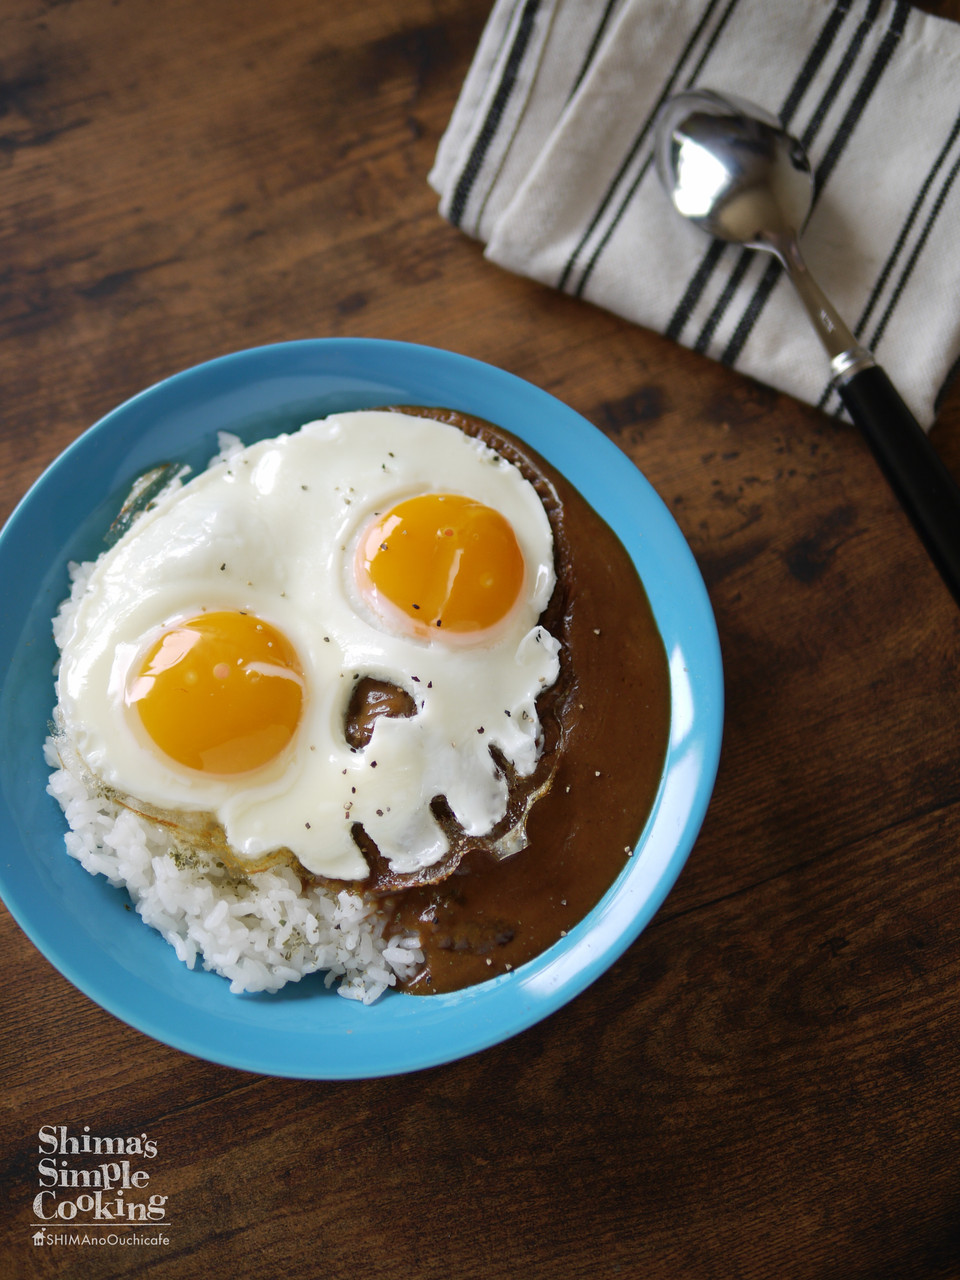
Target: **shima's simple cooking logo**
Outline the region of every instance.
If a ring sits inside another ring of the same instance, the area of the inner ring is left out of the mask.
[[[35,1244],[169,1244],[163,1232],[168,1225],[167,1196],[152,1189],[150,1163],[157,1157],[158,1143],[145,1133],[128,1136],[102,1136],[91,1134],[87,1125],[79,1132],[72,1132],[64,1125],[42,1125],[38,1132],[38,1189],[33,1200],[33,1239]],[[140,1228],[146,1228],[149,1234],[139,1235]]]

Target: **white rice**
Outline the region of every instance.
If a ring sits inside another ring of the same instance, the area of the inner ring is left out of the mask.
[[[336,985],[340,995],[370,1004],[398,981],[412,976],[425,959],[414,935],[384,938],[385,916],[355,892],[314,887],[305,891],[294,869],[285,865],[246,875],[229,867],[213,854],[190,847],[167,827],[135,813],[108,797],[71,757],[69,744],[51,735],[45,745],[45,757],[52,770],[47,789],[62,807],[70,829],[65,836],[66,851],[90,873],[104,875],[113,886],[125,888],[143,921],[161,933],[191,970],[198,962],[229,980],[231,992],[272,992],[311,973],[324,971],[326,986]],[[72,591],[54,620],[54,636],[60,644],[66,621],[83,592],[93,564],[71,564]],[[223,457],[240,444],[223,432],[219,442]]]
[[[60,744],[51,736],[45,746],[47,763],[53,767],[47,790],[60,803],[70,828],[65,837],[66,851],[90,873],[104,875],[112,885],[125,888],[143,921],[160,932],[190,969],[198,962],[228,979],[233,993],[274,991],[313,972],[325,971],[325,985],[337,984],[338,993],[369,1004],[400,979],[412,976],[424,959],[414,936],[384,937],[385,917],[355,892],[317,887],[304,891],[296,873],[286,864],[248,875],[230,869],[212,854],[184,847],[168,829],[136,814],[94,791],[77,771],[62,765]]]

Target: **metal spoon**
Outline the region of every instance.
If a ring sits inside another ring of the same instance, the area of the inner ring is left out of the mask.
[[[656,156],[659,175],[677,211],[713,237],[772,253],[785,268],[829,357],[832,378],[845,407],[866,438],[878,462],[958,604],[960,600],[960,489],[873,355],[857,341],[810,274],[799,252],[798,237],[813,204],[813,176],[804,149],[771,114],[739,98],[706,90],[688,90],[668,99],[656,124]]]

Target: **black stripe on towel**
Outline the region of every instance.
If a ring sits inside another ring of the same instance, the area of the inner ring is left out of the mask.
[[[810,146],[818,134],[826,116],[836,100],[849,77],[867,36],[875,25],[881,8],[881,0],[870,0],[865,14],[858,22],[844,55],[800,137],[801,143],[806,147]]]
[[[788,128],[801,101],[827,56],[850,9],[851,0],[837,0],[817,38],[784,102],[779,115],[784,125]]]
[[[720,0],[708,0],[706,8],[669,75],[658,101],[644,123],[588,225],[584,231],[558,279],[557,286],[561,291],[565,289],[584,249],[591,236],[605,215],[634,159],[645,141],[663,103],[673,91],[673,87],[685,64],[708,24]],[[578,295],[582,292],[583,280],[574,291]],[[738,1],[731,0],[731,9]],[[720,24],[726,21],[726,13]]]
[[[738,256],[738,261],[729,275],[728,280],[710,314],[701,329],[693,348],[697,352],[702,354],[706,352],[716,328],[733,299],[755,256],[755,250],[743,250]]]
[[[958,115],[944,144],[928,171],[889,254],[853,330],[858,340],[862,337],[930,191],[932,185],[960,134],[960,117]],[[935,200],[885,311],[870,341],[871,350],[880,341],[907,282],[914,269],[956,177],[959,159],[949,171],[945,182]],[[835,387],[829,382],[817,403],[819,408],[825,408]]]
[[[814,202],[818,198],[849,140],[884,72],[897,46],[910,10],[908,0],[897,0],[890,24],[840,124],[822,161],[816,168]],[[720,358],[723,364],[734,365],[783,269],[775,259],[770,264],[745,311],[730,341]]]
[[[875,349],[881,341],[894,311],[914,269],[960,169],[960,157],[952,166],[937,197],[917,242],[906,263],[896,288],[870,340],[870,349]]]
[[[855,329],[858,338],[862,335],[907,239],[930,189],[960,132],[960,116],[958,116],[943,147],[933,163],[920,189],[885,265],[873,289]],[[933,212],[929,216],[921,234],[921,240],[925,242],[945,197],[942,190]],[[902,291],[903,284],[902,280],[896,292]]]
[[[490,145],[498,129],[505,109],[516,83],[517,75],[530,39],[540,0],[526,0],[500,81],[485,119],[453,193],[448,217],[453,226],[460,226],[473,185],[481,169]]]
[[[611,17],[619,5],[621,0],[608,0],[600,21],[589,46],[582,65],[575,79],[570,95],[571,98],[578,89],[594,59]]]
[[[778,114],[784,126],[788,127],[803,96],[829,52],[848,12],[851,0],[837,0],[800,70]],[[681,298],[665,331],[666,336],[676,341],[680,336],[720,261],[724,246],[723,242],[713,241],[705,253]],[[695,349],[704,352],[721,316],[711,314],[695,345]],[[746,262],[752,260],[751,253]]]

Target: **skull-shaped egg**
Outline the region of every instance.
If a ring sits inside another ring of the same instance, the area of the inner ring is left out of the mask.
[[[238,444],[188,484],[173,486],[74,587],[79,603],[62,643],[58,701],[62,727],[92,772],[114,790],[166,811],[214,813],[235,855],[252,864],[274,849],[289,848],[309,871],[336,878],[365,878],[368,868],[352,834],[358,822],[397,872],[414,872],[443,858],[448,842],[431,809],[441,795],[468,836],[489,833],[507,812],[507,786],[490,747],[524,776],[534,771],[540,746],[536,699],[558,674],[558,642],[537,623],[555,586],[550,523],[535,491],[514,466],[457,427],[429,418],[378,410],[333,415],[245,449]],[[363,745],[349,743],[343,727],[355,683],[371,677],[406,691],[412,713],[378,719]]]

